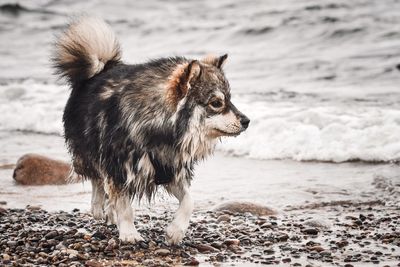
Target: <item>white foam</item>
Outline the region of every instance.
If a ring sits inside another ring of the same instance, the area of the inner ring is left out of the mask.
[[[354,160],[371,161],[382,161],[386,162],[400,160],[400,111],[394,107],[380,107],[351,104],[346,105],[333,102],[329,104],[319,101],[304,103],[306,101],[284,102],[280,100],[257,101],[241,98],[233,101],[251,120],[249,129],[237,138],[224,138],[218,148],[233,155],[242,156],[258,159],[291,159],[301,161],[326,161],[341,162]],[[0,130],[11,131],[16,130],[61,135],[63,131],[62,122],[62,114],[69,92],[67,86],[60,86],[52,84],[43,84],[31,81],[0,86],[3,93],[0,97]]]
[[[390,108],[343,105],[318,105],[311,107],[291,103],[283,104],[259,103],[242,103],[238,106],[252,119],[249,129],[238,138],[226,138],[218,148],[235,155],[242,155],[258,159],[291,159],[301,161],[307,161],[311,160],[341,162],[354,160],[371,161],[392,161],[400,159],[400,110]]]
[[[28,131],[49,134],[62,134],[62,115],[64,107],[68,97],[69,91],[65,86],[59,86],[52,84],[45,84],[33,82],[28,80],[22,83],[16,83],[0,86],[0,90],[2,94],[0,97],[0,130],[15,131]]]

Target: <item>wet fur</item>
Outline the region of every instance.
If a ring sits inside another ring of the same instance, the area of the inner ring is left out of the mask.
[[[70,84],[72,90],[64,112],[63,118],[66,142],[72,155],[74,172],[93,181],[92,209],[94,216],[100,218],[108,217],[109,221],[116,223],[121,231],[127,232],[124,236],[127,241],[136,241],[140,239],[135,229],[121,230],[127,228],[126,221],[133,217],[127,206],[132,199],[153,198],[157,189],[161,184],[169,193],[179,198],[183,210],[176,217],[169,232],[174,244],[182,238],[179,229],[185,230],[182,225],[188,224],[187,211],[192,209],[187,189],[192,181],[194,164],[212,153],[219,136],[205,121],[217,113],[209,107],[210,98],[214,96],[213,92],[217,87],[225,100],[224,109],[219,112],[221,116],[229,113],[237,127],[233,129],[237,135],[242,129],[237,128],[244,116],[230,102],[229,85],[222,71],[222,65],[227,57],[209,57],[201,61],[178,57],[156,59],[146,63],[129,65],[120,60],[121,54],[118,43],[109,27],[101,20],[90,18],[84,18],[71,24],[68,29],[58,40],[53,61],[59,75],[65,77]]]

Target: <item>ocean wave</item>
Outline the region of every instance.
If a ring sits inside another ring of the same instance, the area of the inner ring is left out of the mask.
[[[252,120],[248,130],[237,138],[226,138],[218,148],[235,156],[244,156],[257,159],[290,159],[298,161],[320,161],[339,162],[354,161],[381,162],[400,161],[400,110],[380,107],[341,105],[306,106],[287,104],[254,103],[250,105],[242,104],[243,110]]]
[[[62,135],[62,114],[67,98],[69,90],[65,87],[52,84],[38,83],[27,80],[21,83],[13,83],[0,86],[0,90],[2,94],[0,97],[0,130],[13,131],[32,132],[46,134],[53,134]]]
[[[358,160],[372,162],[400,161],[400,110],[393,106],[376,106],[374,102],[365,101],[361,102],[355,100],[351,102],[322,101],[312,94],[308,95],[280,91],[268,94],[247,96],[235,95],[233,101],[251,120],[249,129],[237,138],[224,138],[218,148],[233,155],[265,160],[276,159],[290,159],[300,161],[322,161],[341,162]],[[0,130],[10,132],[16,131],[32,133],[63,135],[62,114],[69,92],[66,86],[41,83],[28,80],[23,82],[0,86],[2,93],[0,97]]]
[[[14,16],[18,16],[24,13],[31,13],[52,14],[58,14],[55,12],[51,11],[41,8],[45,4],[43,3],[35,3],[38,4],[38,8],[33,7],[29,7],[26,5],[18,3],[3,3],[5,4],[0,4],[0,12],[9,15]]]

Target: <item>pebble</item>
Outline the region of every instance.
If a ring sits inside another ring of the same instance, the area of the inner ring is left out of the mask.
[[[226,211],[241,214],[249,213],[250,214],[258,216],[263,216],[274,215],[277,213],[273,210],[265,206],[249,202],[230,201],[230,202],[223,203],[214,208],[214,211]]]
[[[170,250],[161,248],[161,249],[154,250],[156,251],[154,252],[156,255],[165,256],[170,254]]]
[[[40,206],[32,205],[27,205],[26,209],[27,208],[29,210],[34,211],[41,210],[41,207]]]
[[[8,261],[12,258],[7,254],[2,254],[2,256],[3,260]]]
[[[224,215],[220,215],[217,219],[217,222],[230,222],[231,220],[230,216],[226,214],[222,214]]]
[[[193,257],[183,265],[187,266],[198,266],[200,263],[196,258]]]
[[[234,245],[238,246],[240,244],[240,240],[238,239],[228,239],[224,241],[224,244],[228,246]]]
[[[215,248],[212,246],[205,244],[197,244],[196,247],[199,252],[203,253],[207,253],[219,251],[219,250]]]
[[[46,239],[52,239],[58,236],[59,235],[58,231],[52,231],[48,233],[44,236]]]
[[[85,261],[85,265],[89,267],[102,267],[103,265],[103,264],[97,261],[92,259],[92,260]]]
[[[302,232],[308,235],[317,235],[319,232],[319,230],[315,228],[307,228],[302,231]]]
[[[310,251],[314,251],[321,252],[325,250],[323,247],[319,246],[313,246],[309,248]]]

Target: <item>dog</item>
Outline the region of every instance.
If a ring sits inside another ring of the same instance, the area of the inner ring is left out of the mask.
[[[73,172],[86,179],[90,179],[93,187],[91,203],[91,210],[95,219],[104,219],[117,226],[120,240],[134,243],[143,240],[134,225],[134,211],[131,201],[146,198],[151,201],[159,186],[179,200],[179,206],[170,225],[166,229],[166,239],[169,244],[178,244],[184,237],[194,205],[189,192],[195,164],[212,153],[218,140],[224,136],[237,136],[248,127],[250,120],[232,104],[229,84],[222,70],[228,56],[209,56],[199,60],[177,57],[155,59],[143,64],[128,65],[122,62],[120,45],[109,25],[99,18],[82,17],[72,21],[56,42],[52,61],[57,74],[69,83],[71,90],[63,115],[64,133],[67,146],[72,158]]]

